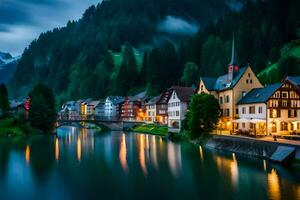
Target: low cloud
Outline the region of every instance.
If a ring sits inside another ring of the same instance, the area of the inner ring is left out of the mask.
[[[31,41],[37,38],[41,32],[45,32],[54,28],[64,26],[68,20],[75,20],[79,19],[87,8],[93,4],[97,4],[103,0],[0,0],[0,51],[10,52],[14,55],[18,55],[22,53],[25,47],[29,45]]]
[[[159,31],[163,33],[177,34],[184,35],[192,35],[198,32],[198,31],[200,27],[196,22],[188,21],[182,18],[171,16],[167,16],[163,21],[159,22],[157,27],[158,31]]]

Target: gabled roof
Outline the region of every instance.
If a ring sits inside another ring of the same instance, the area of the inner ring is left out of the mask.
[[[147,91],[145,91],[140,93],[139,93],[134,96],[128,97],[129,101],[145,101],[143,100],[147,99]]]
[[[275,84],[269,85],[263,88],[257,88],[253,89],[244,96],[238,103],[239,104],[244,104],[259,103],[263,103],[267,102],[270,97],[274,94],[276,90],[280,88],[282,84],[281,83],[277,83]]]
[[[178,97],[181,102],[188,102],[191,96],[195,93],[195,89],[191,87],[184,87],[176,86],[172,87],[174,93],[175,91]]]
[[[219,91],[231,89],[236,85],[246,71],[248,67],[243,67],[245,68],[240,68],[239,71],[237,71],[233,78],[233,79],[229,84],[228,81],[228,74],[223,75],[218,77],[219,78],[201,77],[201,79],[204,83],[204,84],[207,90],[212,91]]]
[[[160,99],[161,95],[154,97],[149,100],[146,104],[147,105],[153,105],[157,104],[157,103]]]
[[[299,86],[300,84],[300,76],[287,76],[286,79],[287,80],[291,82],[293,84]]]
[[[121,103],[124,102],[125,98],[124,100],[124,97],[120,96],[108,96],[107,99],[108,100],[112,102],[112,104],[116,105]]]

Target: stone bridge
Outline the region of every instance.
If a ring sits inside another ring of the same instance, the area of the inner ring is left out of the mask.
[[[128,130],[139,124],[145,124],[145,122],[137,121],[124,121],[115,119],[99,118],[89,117],[91,118],[82,117],[62,118],[60,116],[57,120],[56,127],[58,128],[62,126],[76,124],[86,123],[95,125],[100,127],[105,130],[116,131]]]

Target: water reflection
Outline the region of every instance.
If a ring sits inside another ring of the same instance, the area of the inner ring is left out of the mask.
[[[120,145],[119,157],[121,165],[122,168],[125,173],[128,173],[129,171],[127,161],[127,155],[126,140],[126,135],[123,133],[121,138]]]
[[[140,136],[139,134],[139,162],[142,170],[145,176],[148,174],[146,163],[145,152],[145,148],[147,147],[144,145],[148,143],[145,142],[145,135],[141,134]]]
[[[25,157],[26,163],[28,166],[30,163],[30,148],[28,144],[26,147],[25,153]]]
[[[55,158],[58,162],[59,158],[59,141],[57,137],[55,139]]]
[[[239,172],[238,165],[235,154],[232,154],[232,159],[229,158],[216,156],[214,157],[216,161],[217,167],[220,173],[230,177],[231,183],[231,184],[235,189],[238,184],[239,179],[238,181]]]
[[[203,161],[203,151],[202,146],[199,146],[200,160]]]
[[[281,199],[280,188],[280,184],[278,175],[275,169],[272,169],[270,173],[268,173],[268,178],[267,176],[268,184],[268,196],[273,200],[277,200]]]
[[[172,199],[181,199],[185,198],[192,199],[253,199],[254,195],[256,200],[265,199],[275,200],[280,199],[300,199],[300,187],[299,172],[290,171],[285,169],[267,170],[275,167],[265,161],[247,158],[243,159],[234,154],[224,155],[209,151],[205,148],[186,144],[177,144],[156,136],[140,134],[116,132],[99,133],[95,130],[70,127],[64,127],[58,130],[57,137],[42,137],[29,140],[28,145],[22,148],[10,148],[3,150],[5,142],[1,143],[0,138],[0,158],[1,162],[0,175],[0,199],[23,199],[24,195],[30,199],[76,199],[81,198],[96,199],[103,195],[104,200],[108,198],[120,199],[141,198],[147,195],[152,199],[158,199],[165,197]]]
[[[78,135],[77,142],[77,157],[78,161],[81,161],[82,150],[81,145],[81,139]]]
[[[181,170],[181,146],[179,144],[169,143],[167,144],[168,154],[168,160],[171,171],[174,176],[178,176]]]

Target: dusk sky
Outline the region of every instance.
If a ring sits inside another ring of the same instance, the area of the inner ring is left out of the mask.
[[[102,0],[0,0],[0,51],[4,52],[8,52],[15,56],[22,54],[24,48],[28,46],[32,40],[38,37],[40,33],[50,30],[56,27],[61,27],[66,24],[68,20],[76,20],[80,18],[85,10],[91,5],[99,2]]]

